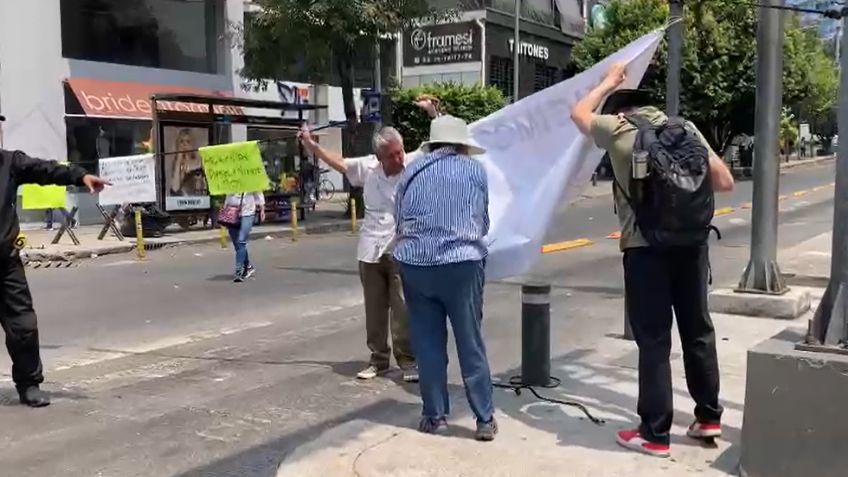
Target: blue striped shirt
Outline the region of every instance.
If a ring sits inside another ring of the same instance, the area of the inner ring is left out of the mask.
[[[408,166],[404,172],[398,185],[396,204],[397,243],[394,252],[396,260],[405,264],[419,266],[432,266],[484,259],[488,253],[485,237],[489,230],[488,199],[488,184],[486,172],[482,164],[473,158],[457,154],[452,147],[445,147],[432,152]]]

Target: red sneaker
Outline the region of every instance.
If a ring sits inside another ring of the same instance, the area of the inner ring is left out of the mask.
[[[695,421],[687,430],[687,436],[697,439],[712,439],[721,437],[721,423],[703,423]]]
[[[638,429],[628,430],[618,432],[616,441],[620,445],[625,448],[653,456],[658,457],[666,458],[670,456],[670,445],[655,443],[645,440],[641,435]]]

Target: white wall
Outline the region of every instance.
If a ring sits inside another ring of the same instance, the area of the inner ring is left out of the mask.
[[[110,81],[189,86],[224,91],[234,91],[240,83],[237,71],[243,64],[240,53],[221,39],[219,63],[220,74],[208,74],[66,59],[62,55],[60,0],[0,0],[0,109],[7,118],[4,128],[4,144],[6,149],[20,149],[35,157],[63,160],[67,158],[67,151],[63,81],[71,76]],[[78,203],[81,207],[80,218],[83,223],[102,220],[94,207],[95,198],[86,194],[70,194],[69,207]],[[226,0],[223,18],[218,19],[221,26],[243,21],[244,0]],[[233,126],[232,140],[245,140],[246,127]]]
[[[0,107],[7,119],[4,128],[5,147],[26,150],[30,155],[48,158],[64,158],[66,154],[66,133],[64,121],[64,101],[62,81],[67,75],[67,64],[62,58],[59,0],[20,1],[16,0],[0,0]]]

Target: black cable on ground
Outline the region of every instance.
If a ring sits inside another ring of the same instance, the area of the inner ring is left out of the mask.
[[[494,388],[507,389],[514,391],[517,396],[520,396],[523,389],[527,389],[539,400],[551,403],[574,407],[583,412],[590,421],[598,425],[603,425],[607,422],[603,419],[595,417],[585,405],[576,401],[560,400],[543,396],[538,393],[534,386],[523,384],[521,376],[514,376],[510,378],[508,383],[493,383]],[[551,376],[549,384],[540,387],[546,389],[550,389],[558,387],[562,383],[558,378]]]

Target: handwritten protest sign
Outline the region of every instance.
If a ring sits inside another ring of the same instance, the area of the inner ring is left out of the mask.
[[[66,186],[49,185],[45,186],[34,184],[25,184],[21,186],[22,203],[21,205],[24,210],[66,209]]]
[[[99,175],[113,184],[105,188],[99,195],[99,203],[104,206],[117,205],[128,203],[140,203],[155,202],[157,198],[155,176],[155,160],[152,154],[137,155],[100,159],[99,164]]]
[[[261,152],[257,141],[203,147],[199,150],[211,195],[221,195],[263,191],[269,188],[269,180],[261,156]]]

